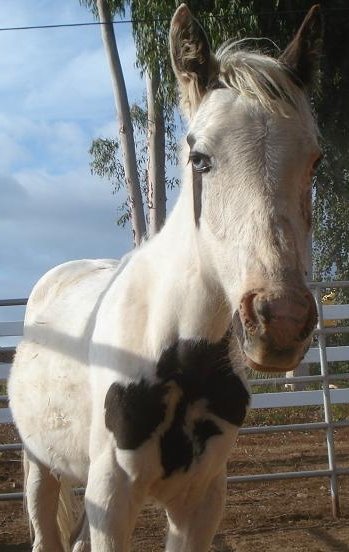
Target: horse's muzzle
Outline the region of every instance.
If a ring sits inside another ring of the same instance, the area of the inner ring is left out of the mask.
[[[317,312],[314,298],[307,288],[290,288],[277,293],[263,290],[256,290],[245,293],[241,300],[238,314],[241,328],[237,332],[245,359],[246,364],[255,370],[267,372],[283,372],[292,370],[298,366],[309,346],[313,330],[317,321]]]

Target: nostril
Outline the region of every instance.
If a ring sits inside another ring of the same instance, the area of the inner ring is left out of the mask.
[[[255,293],[246,293],[242,298],[240,305],[239,312],[241,321],[243,326],[251,332],[257,327],[258,321],[256,313],[254,307],[254,300],[257,294]]]
[[[264,339],[268,337],[272,340],[275,346],[284,348],[292,346],[297,342],[305,341],[309,337],[313,330],[317,320],[317,315],[315,302],[311,293],[303,293],[296,289],[291,289],[278,296],[259,291],[249,292],[244,295],[241,300],[239,310],[239,314],[242,326],[249,335],[249,337],[259,335]]]

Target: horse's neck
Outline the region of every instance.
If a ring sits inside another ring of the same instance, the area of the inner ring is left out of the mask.
[[[124,290],[127,298],[124,304],[125,311],[123,317],[127,318],[129,328],[137,326],[137,334],[142,336],[141,348],[146,348],[148,354],[156,356],[165,348],[171,345],[179,339],[206,339],[213,342],[217,341],[225,334],[229,321],[229,310],[220,288],[210,275],[200,259],[195,236],[195,226],[190,199],[183,194],[162,231],[139,250],[133,257],[123,283]],[[129,308],[132,300],[132,309]]]

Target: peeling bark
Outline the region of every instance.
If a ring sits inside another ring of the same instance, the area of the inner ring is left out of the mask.
[[[149,214],[149,236],[155,235],[162,227],[165,221],[166,215],[166,198],[165,175],[165,129],[163,107],[162,103],[158,100],[159,77],[159,73],[154,71],[151,75],[148,71],[146,75],[148,118],[148,195],[147,199]]]

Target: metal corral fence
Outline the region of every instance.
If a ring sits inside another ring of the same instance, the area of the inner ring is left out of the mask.
[[[314,282],[310,284],[317,304],[319,319],[318,326],[315,332],[315,344],[309,350],[303,362],[320,364],[320,375],[297,377],[281,377],[249,380],[252,387],[274,384],[298,384],[311,385],[315,383],[321,384],[322,390],[262,393],[252,393],[252,408],[257,409],[283,407],[323,406],[324,420],[319,422],[253,427],[245,427],[240,430],[240,435],[261,434],[276,432],[295,431],[326,430],[328,461],[328,469],[316,470],[282,472],[228,477],[228,481],[236,483],[316,477],[329,477],[330,483],[333,517],[340,517],[338,486],[338,475],[349,475],[349,468],[339,468],[336,463],[334,439],[334,430],[338,428],[349,427],[349,421],[333,422],[332,404],[349,404],[349,387],[331,389],[333,382],[349,381],[349,373],[329,373],[328,363],[349,361],[349,345],[326,347],[326,336],[336,334],[349,334],[349,325],[342,322],[349,320],[349,304],[339,304],[323,305],[324,290],[334,289],[338,291],[349,288],[349,281],[335,281],[331,282]],[[14,347],[4,347],[0,345],[0,381],[7,381]],[[0,337],[21,336],[23,331],[23,321],[0,322]],[[0,307],[25,306],[27,299],[0,300]],[[0,423],[10,423],[12,419],[9,407],[0,408]],[[23,493],[4,493],[0,495],[0,500],[22,499]],[[0,451],[21,450],[21,444],[0,444]],[[0,395],[0,401],[6,405],[7,395]]]

